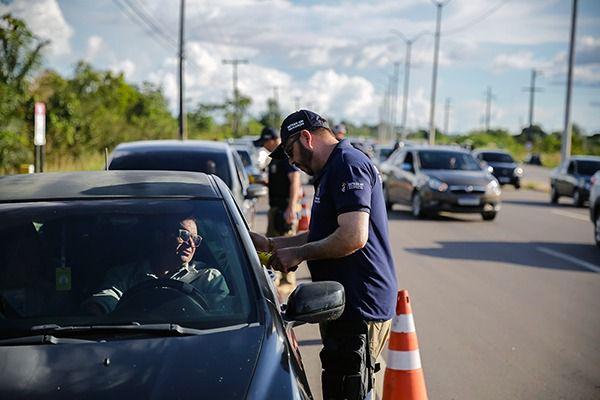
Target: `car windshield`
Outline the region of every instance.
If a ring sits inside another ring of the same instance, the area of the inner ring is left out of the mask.
[[[581,161],[577,161],[577,172],[581,175],[589,176],[593,175],[596,171],[600,170],[600,161],[584,160],[579,160]]]
[[[421,169],[430,170],[459,170],[474,171],[481,170],[481,168],[474,158],[469,154],[460,152],[448,151],[419,151],[419,157]]]
[[[118,149],[115,153],[109,166],[109,170],[173,170],[178,171],[201,172],[216,175],[224,181],[230,189],[232,184],[229,161],[226,153],[194,151],[148,151],[138,152],[118,151]]]
[[[490,153],[481,153],[481,159],[487,162],[508,163],[513,163],[514,159],[510,155],[505,153],[500,153],[492,152]]]
[[[101,200],[0,204],[0,338],[15,330],[26,331],[35,326],[55,324],[61,326],[174,323],[185,327],[204,329],[254,322],[256,313],[250,292],[252,288],[248,262],[230,218],[221,200],[200,200],[113,199]]]
[[[382,161],[384,161],[393,153],[394,149],[395,148],[389,147],[391,148],[380,148],[379,151],[379,159]]]
[[[238,149],[237,152],[239,155],[242,161],[244,167],[247,167],[252,165],[252,163],[250,155],[248,151],[246,150],[244,150]]]

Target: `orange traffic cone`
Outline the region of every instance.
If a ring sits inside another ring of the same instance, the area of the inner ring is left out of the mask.
[[[383,400],[407,399],[412,400],[427,400],[427,395],[418,344],[415,326],[413,318],[409,295],[407,290],[402,290],[398,292],[396,311],[396,315],[393,319],[387,359],[387,366],[384,377]]]
[[[308,208],[307,202],[305,197],[303,193],[301,202],[301,206],[300,219],[299,219],[297,231],[304,231],[308,230],[310,222],[310,211]]]

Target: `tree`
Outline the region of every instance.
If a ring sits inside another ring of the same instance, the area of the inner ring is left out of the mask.
[[[27,27],[23,21],[13,17],[9,14],[5,14],[0,19],[0,97],[3,101],[0,101],[0,169],[6,172],[18,169],[18,165],[31,160],[31,143],[33,115],[33,100],[28,91],[31,77],[41,63],[42,58],[41,51],[49,42],[38,39]]]

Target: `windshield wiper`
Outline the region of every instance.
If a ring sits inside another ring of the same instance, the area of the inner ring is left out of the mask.
[[[141,324],[137,322],[133,322],[129,324],[109,325],[84,325],[62,326],[52,324],[35,326],[31,328],[31,332],[39,332],[56,336],[69,336],[72,334],[79,334],[103,332],[104,333],[140,333],[175,336],[182,336],[197,335],[204,332],[196,329],[184,327],[177,324],[168,323],[148,324]]]
[[[31,336],[27,336],[5,339],[0,340],[0,346],[14,346],[25,345],[50,344],[54,345],[59,344],[64,344],[85,343],[94,342],[93,340],[89,340],[73,338],[61,338],[51,335],[35,335]]]

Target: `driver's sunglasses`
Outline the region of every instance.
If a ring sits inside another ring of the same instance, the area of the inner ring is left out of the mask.
[[[288,139],[285,144],[283,150],[284,154],[290,159],[294,158],[293,157],[293,145],[300,137],[300,132],[294,134],[290,137],[297,136],[297,137],[292,140]]]
[[[184,229],[179,229],[178,232],[178,240],[189,243],[191,246],[195,247],[199,247],[199,246],[202,241],[202,237],[200,235],[194,234]]]

